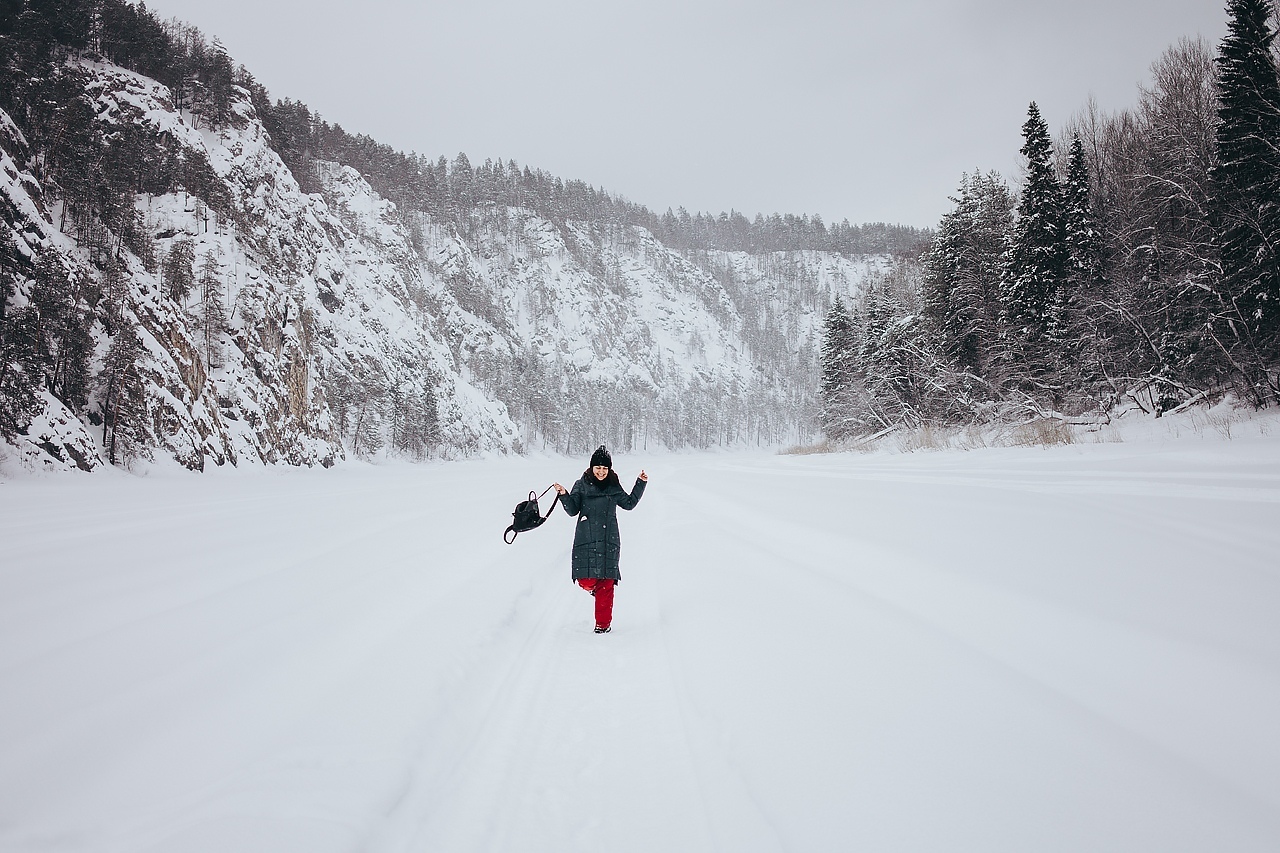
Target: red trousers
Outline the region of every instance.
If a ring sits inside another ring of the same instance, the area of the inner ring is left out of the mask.
[[[615,579],[580,579],[576,581],[583,589],[593,593],[595,600],[595,619],[597,627],[606,628],[610,626],[611,622],[614,597]]]

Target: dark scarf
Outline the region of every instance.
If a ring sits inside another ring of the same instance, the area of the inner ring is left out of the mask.
[[[583,474],[583,480],[592,486],[600,490],[604,490],[612,485],[616,485],[620,487],[620,481],[615,471],[611,467],[606,478],[602,481],[597,479],[589,467]]]

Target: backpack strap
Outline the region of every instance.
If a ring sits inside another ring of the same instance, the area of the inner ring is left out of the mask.
[[[559,493],[557,492],[547,513],[544,517],[544,519],[550,517],[560,497]],[[536,499],[540,500],[546,493],[554,488],[554,484],[544,489],[542,493],[538,494]],[[530,493],[531,498],[534,496],[532,490]]]
[[[557,492],[544,519],[550,518],[559,500],[560,496],[558,492]],[[539,498],[546,493],[547,489],[539,497]],[[548,487],[549,491],[552,487]]]

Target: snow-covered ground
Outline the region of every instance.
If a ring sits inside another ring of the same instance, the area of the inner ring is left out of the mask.
[[[1280,835],[1280,438],[1236,437],[898,455],[618,455],[625,484],[644,465],[653,480],[641,505],[622,517],[623,572],[612,635],[591,633],[591,599],[567,579],[572,521],[562,513],[508,548],[499,535],[524,492],[577,476],[582,460],[525,459],[301,470],[33,478],[0,485],[0,849],[7,851],[756,851],[1276,851]]]

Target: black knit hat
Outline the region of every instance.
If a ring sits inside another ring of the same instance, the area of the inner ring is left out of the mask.
[[[612,468],[612,462],[610,454],[604,445],[600,445],[592,455],[590,462],[591,467],[602,466]]]

